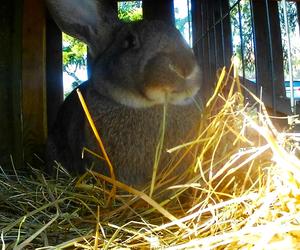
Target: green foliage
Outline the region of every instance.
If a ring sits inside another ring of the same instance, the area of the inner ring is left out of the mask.
[[[192,32],[191,15],[192,17],[191,8],[191,0],[183,0],[185,1],[180,0],[174,1],[175,23],[176,27],[180,32],[186,40],[190,47],[194,46],[193,45],[192,36]]]
[[[185,27],[186,25],[189,21],[189,20],[188,16],[187,16],[183,18],[176,18],[176,27],[183,35],[185,31]],[[178,8],[175,8],[175,13],[178,13],[179,12]]]
[[[255,79],[255,56],[253,38],[252,19],[250,1],[247,1],[241,1],[240,5],[241,25],[240,23],[239,10],[237,5],[232,9],[230,14],[232,31],[233,43],[233,51],[240,59],[244,61],[244,65],[245,77],[249,79]],[[231,0],[231,5],[238,1],[234,0]],[[240,32],[240,24],[242,28],[242,35]],[[242,66],[241,64],[240,72],[242,72]]]
[[[73,81],[72,85],[73,89],[83,82],[78,78],[76,74],[78,69],[85,68],[87,67],[87,46],[82,42],[64,33],[63,34],[63,71],[65,72],[74,79],[74,83]]]
[[[229,0],[229,2],[230,8],[232,6],[237,2],[239,1],[237,0]]]
[[[71,87],[75,88],[81,84],[82,82],[77,75],[78,69],[87,68],[87,46],[82,42],[64,33],[63,34],[63,71],[65,72],[74,79]],[[142,18],[142,1],[134,1],[130,2],[119,3],[119,18],[126,22],[141,20]],[[68,93],[64,94],[68,96]]]
[[[119,6],[118,11],[118,15],[119,19],[125,22],[131,22],[141,20],[143,19],[142,2],[143,1],[130,1],[128,2],[119,2],[118,5]]]
[[[288,42],[284,18],[283,6],[279,2],[279,12],[280,18],[281,32],[283,47],[284,67],[285,75],[287,76],[289,71],[288,66]],[[291,40],[292,39],[296,31],[296,25],[298,22],[298,20],[296,4],[287,2],[286,7],[287,7],[288,27]],[[294,69],[298,68],[299,70],[300,62],[299,57],[295,56],[295,55],[299,54],[299,48],[298,44],[291,44],[292,64],[293,66],[294,64]],[[300,76],[300,71],[298,70],[294,70],[294,77],[298,78],[299,80]]]

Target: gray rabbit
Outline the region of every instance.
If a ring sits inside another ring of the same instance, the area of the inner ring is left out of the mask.
[[[118,20],[116,13],[103,1],[91,0],[46,0],[48,8],[54,19],[63,31],[83,41],[88,44],[93,62],[92,71],[90,79],[79,87],[87,103],[90,112],[103,141],[109,157],[113,164],[117,179],[135,187],[140,187],[151,180],[155,152],[159,139],[159,130],[163,115],[163,105],[167,104],[167,114],[166,131],[163,152],[160,163],[160,170],[164,169],[172,157],[166,150],[193,138],[198,127],[201,114],[194,101],[200,94],[200,71],[192,51],[178,31],[173,27],[160,21],[142,21],[131,23],[124,23]],[[95,161],[95,168],[103,174],[110,175],[106,163],[89,156],[81,158],[82,147],[86,147],[100,153],[96,140],[88,123],[75,90],[67,98],[60,109],[55,123],[49,134],[47,145],[48,168],[52,171],[53,159],[61,162],[63,166],[73,174],[81,173]],[[192,162],[183,162],[186,167]]]

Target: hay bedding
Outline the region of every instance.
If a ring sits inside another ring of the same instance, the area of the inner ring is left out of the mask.
[[[185,173],[189,178],[185,185],[176,185],[176,179],[172,184],[172,194],[168,198],[155,191],[153,199],[149,197],[151,184],[142,191],[135,190],[110,178],[91,171],[77,179],[72,179],[58,163],[57,165],[57,177],[53,179],[46,179],[42,172],[32,168],[30,174],[14,171],[10,173],[1,168],[0,181],[0,228],[2,249],[163,249],[300,249],[300,162],[298,158],[300,134],[281,132],[275,129],[263,105],[255,96],[251,97],[256,101],[252,104],[245,104],[238,80],[232,80],[223,70],[213,96],[206,105],[198,134],[193,141],[168,151],[175,154],[180,150],[198,149],[194,165]],[[153,189],[159,190],[160,180],[164,179],[165,171],[157,179]]]

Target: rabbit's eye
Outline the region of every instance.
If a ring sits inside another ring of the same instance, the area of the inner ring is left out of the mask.
[[[137,48],[138,46],[138,40],[136,36],[132,34],[128,34],[125,39],[123,43],[123,47],[124,49]]]

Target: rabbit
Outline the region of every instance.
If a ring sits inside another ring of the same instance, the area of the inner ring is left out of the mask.
[[[46,0],[47,7],[61,30],[79,39],[88,45],[92,62],[92,72],[89,80],[78,87],[83,95],[109,157],[113,165],[117,180],[137,188],[141,188],[151,180],[155,155],[160,133],[160,127],[163,117],[163,107],[167,104],[166,130],[159,171],[163,171],[172,157],[166,150],[192,139],[192,132],[197,130],[201,116],[201,110],[195,103],[195,99],[201,100],[201,72],[192,50],[176,28],[161,21],[153,20],[149,21],[145,20],[129,23],[125,23],[119,20],[116,13],[105,1],[95,0]],[[86,147],[100,154],[97,142],[88,123],[75,90],[66,98],[59,111],[56,120],[48,135],[46,152],[48,165],[48,172],[53,172],[54,160],[58,161],[72,174],[77,175],[82,173],[95,162],[94,169],[105,175],[109,175],[109,171],[104,161],[98,160],[91,156],[85,156],[82,160],[82,148]],[[191,163],[186,163],[184,169]]]

